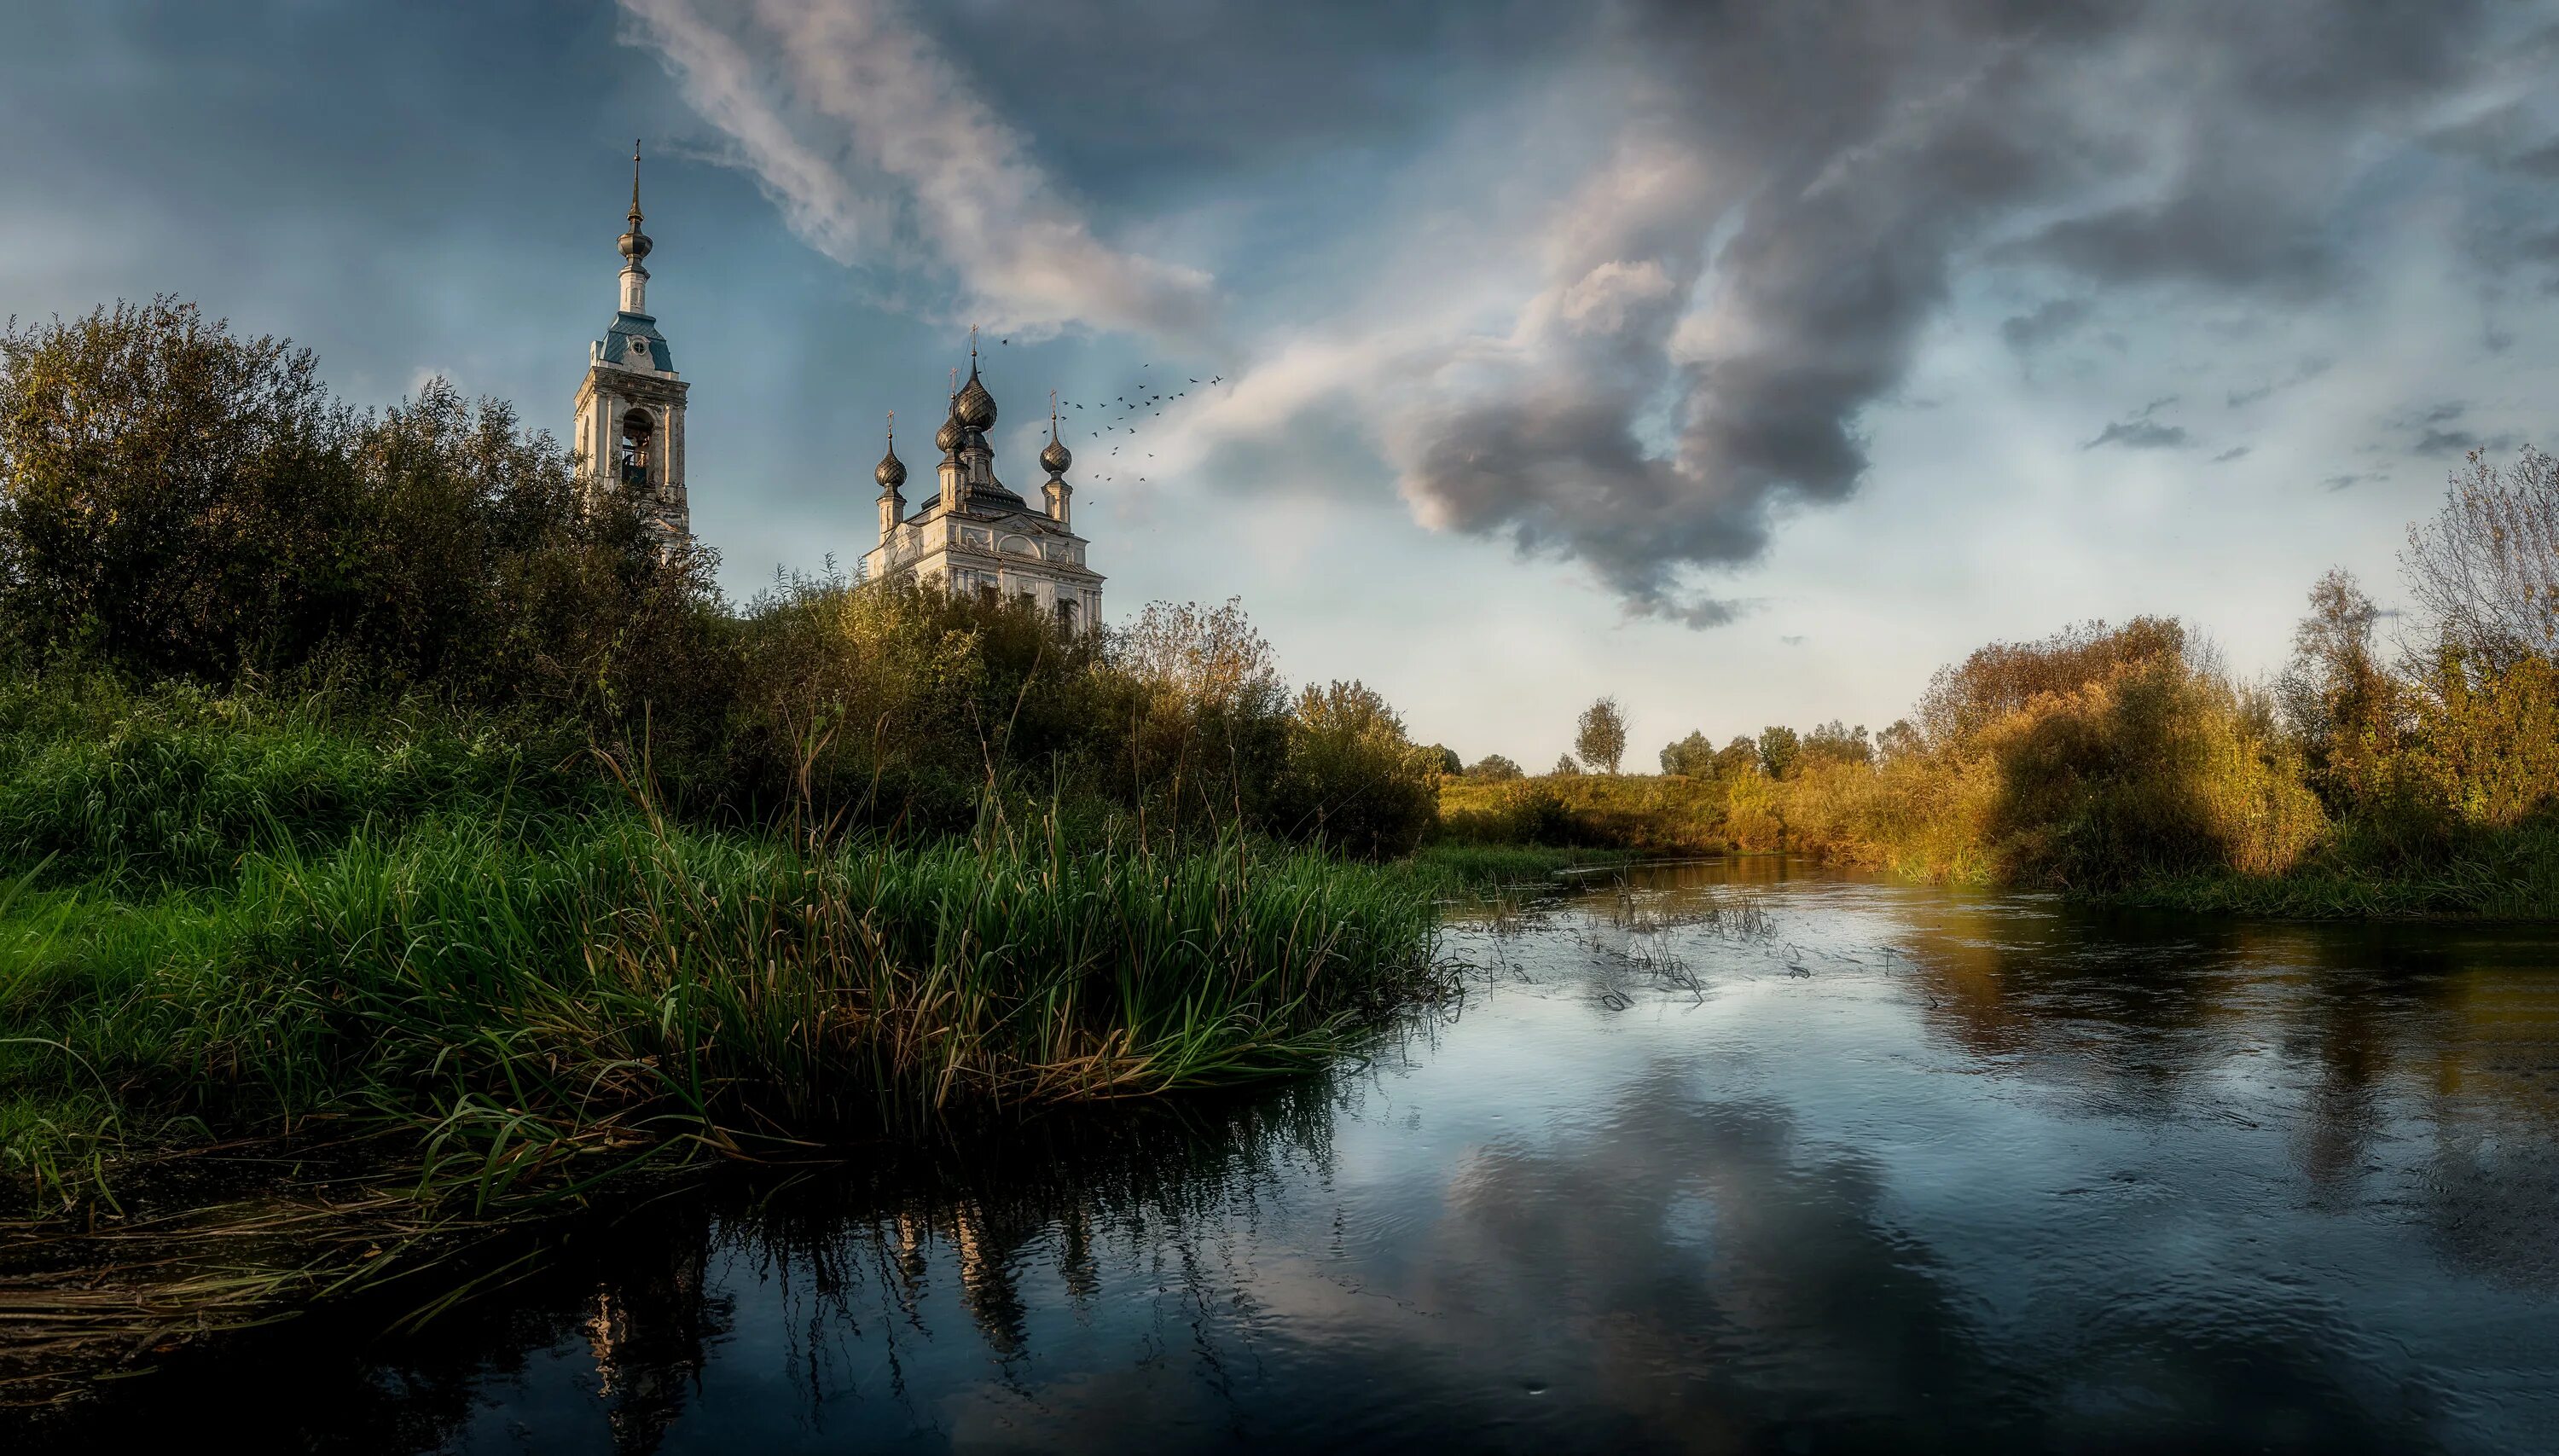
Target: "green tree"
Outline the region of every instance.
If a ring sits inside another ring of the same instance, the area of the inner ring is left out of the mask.
[[[1658,756],[1663,774],[1708,778],[1715,776],[1717,751],[1701,731],[1692,731],[1689,735],[1664,747]]]
[[[1602,696],[1583,711],[1579,719],[1575,750],[1584,764],[1612,775],[1617,772],[1626,744],[1626,729],[1618,704],[1612,696]]]
[[[1866,727],[1859,725],[1853,729],[1835,719],[1812,729],[1801,744],[1801,757],[1804,762],[1871,764],[1875,758]]]
[[[1581,767],[1570,752],[1562,754],[1551,772],[1551,776],[1560,777],[1580,776],[1582,772]]]
[[[1524,772],[1517,763],[1500,754],[1491,754],[1484,757],[1465,770],[1464,777],[1477,782],[1510,782],[1524,778]]]
[[[1737,735],[1715,754],[1715,775],[1720,779],[1731,779],[1761,771],[1758,744],[1747,735]]]
[[[1459,755],[1452,749],[1443,744],[1433,744],[1429,747],[1435,760],[1438,772],[1445,777],[1459,777],[1463,772],[1463,763]]]
[[[1294,835],[1318,838],[1344,852],[1382,858],[1412,851],[1436,814],[1435,776],[1443,750],[1410,744],[1400,718],[1377,692],[1356,681],[1336,681],[1325,687],[1306,686],[1291,711],[1283,799],[1294,818],[1286,827]]]
[[[1794,729],[1780,725],[1772,725],[1763,729],[1756,746],[1758,758],[1763,771],[1772,779],[1783,780],[1790,777],[1802,755],[1802,741]]]

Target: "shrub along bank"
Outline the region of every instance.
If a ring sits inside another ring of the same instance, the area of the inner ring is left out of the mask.
[[[2376,667],[2367,643],[2324,655],[2317,619],[2304,630],[2311,647],[2275,691],[2235,685],[2175,622],[2145,619],[2118,629],[2082,627],[2033,644],[1992,646],[1938,675],[1917,713],[1870,745],[1861,729],[1772,739],[1795,752],[1721,754],[1695,774],[1631,777],[1584,775],[1443,784],[1440,833],[1455,842],[1614,846],[1649,853],[1785,849],[1915,878],[2059,888],[2155,905],[2286,915],[2559,915],[2559,683],[2545,659],[2527,654],[2492,671],[2457,652],[2392,672]]]

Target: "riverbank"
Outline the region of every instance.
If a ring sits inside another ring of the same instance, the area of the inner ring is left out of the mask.
[[[126,1367],[152,1350],[401,1277],[431,1307],[485,1272],[427,1273],[499,1234],[716,1160],[794,1161],[871,1142],[947,1140],[1045,1108],[1238,1085],[1330,1065],[1403,1009],[1445,993],[1427,880],[1408,871],[1226,840],[1179,852],[1068,841],[1052,823],[925,844],[810,848],[775,836],[682,829],[633,809],[577,816],[430,813],[398,832],[362,826],[331,850],[249,849],[213,884],[138,892],[104,876],[50,886],[26,868],[0,889],[0,1159],[16,1214],[0,1233],[0,1271],[20,1337],[0,1382]]]
[[[1964,804],[1961,785],[1930,781],[1924,768],[1862,764],[1816,766],[1791,779],[1573,774],[1486,784],[1454,777],[1441,784],[1438,837],[1417,858],[1493,863],[1505,854],[1552,866],[1734,853],[1786,853],[1924,883],[2060,889],[2089,901],[2163,910],[2275,919],[2559,919],[2559,823],[2543,820],[2469,828],[2413,842],[2377,842],[2370,836],[2330,832],[2277,863],[2235,864],[2210,840],[2191,851],[2127,855],[2101,875],[2077,875],[2037,860],[2056,844],[2109,829],[2099,805],[2081,806],[2078,817],[2007,827],[2008,843],[1996,842],[1984,803]]]

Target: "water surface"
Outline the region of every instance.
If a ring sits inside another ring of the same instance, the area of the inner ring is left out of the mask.
[[[2525,929],[2320,928],[2088,915],[2046,900],[1877,885],[1747,860],[1657,871],[1519,918],[1460,920],[1446,949],[1474,967],[1465,1001],[1331,1079],[1164,1111],[1048,1121],[1003,1146],[686,1193],[580,1234],[545,1275],[407,1338],[350,1316],[304,1319],[131,1383],[52,1438],[71,1444],[256,1429],[280,1446],[378,1451],[1189,1450],[1247,1446],[1815,1452],[1885,1449],[2559,1451],[2559,940]]]

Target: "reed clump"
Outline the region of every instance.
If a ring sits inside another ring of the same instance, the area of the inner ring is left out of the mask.
[[[283,846],[244,855],[227,883],[125,901],[90,887],[46,891],[19,880],[0,909],[0,1012],[19,1033],[0,1046],[0,1159],[55,1200],[76,1199],[151,1149],[341,1123],[394,1132],[432,1185],[489,1201],[645,1153],[748,1153],[790,1143],[912,1130],[1028,1104],[1134,1095],[1266,1077],[1311,1066],[1349,1046],[1387,1010],[1434,988],[1432,910],[1397,872],[1228,839],[1180,854],[992,826],[973,840],[825,847],[677,827],[638,811],[514,825],[448,814],[395,833],[361,830],[324,854]]]

